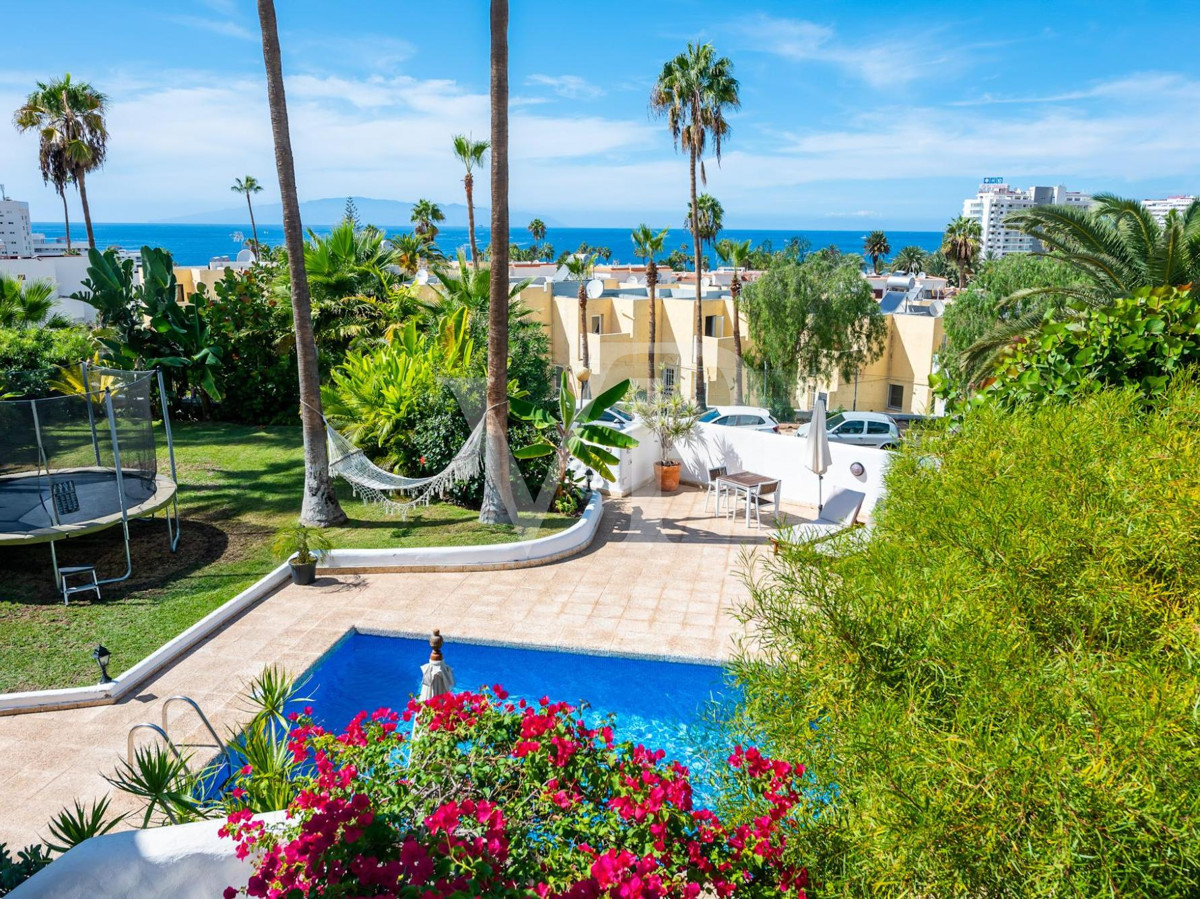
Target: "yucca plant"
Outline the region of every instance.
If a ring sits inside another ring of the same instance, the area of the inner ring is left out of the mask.
[[[302,685],[293,678],[280,665],[270,665],[251,681],[247,690],[247,710],[252,713],[251,726],[260,724],[269,725],[274,729],[286,733],[290,725],[287,716],[289,708],[309,701],[310,697],[300,696]]]
[[[107,833],[124,820],[125,814],[108,819],[107,814],[111,800],[108,795],[86,807],[76,799],[73,804],[73,808],[64,808],[48,824],[51,837],[45,844],[52,852],[63,853],[86,840]]]
[[[205,817],[209,811],[201,799],[200,778],[189,769],[189,756],[179,755],[159,743],[136,749],[132,763],[126,760],[120,761],[116,775],[104,778],[116,788],[146,802],[140,828],[147,828],[153,819],[156,811],[161,813],[172,825]]]

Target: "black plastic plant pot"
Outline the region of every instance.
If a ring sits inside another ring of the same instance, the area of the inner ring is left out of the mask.
[[[315,581],[317,562],[312,560],[312,562],[304,563],[291,562],[291,572],[293,585],[310,585]]]

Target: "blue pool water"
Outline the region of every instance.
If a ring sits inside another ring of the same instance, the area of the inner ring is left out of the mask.
[[[583,654],[447,641],[443,653],[454,674],[458,691],[500,684],[514,697],[535,701],[543,696],[575,705],[589,704],[585,716],[593,726],[612,713],[616,738],[664,750],[668,758],[689,766],[702,777],[708,758],[727,758],[732,739],[714,724],[718,708],[735,700],[736,693],[721,667],[714,665]],[[430,649],[426,639],[377,636],[352,631],[319,660],[304,678],[301,693],[310,700],[316,722],[330,729],[342,729],[359,711],[388,707],[401,711],[420,686],[420,666],[428,661]]]

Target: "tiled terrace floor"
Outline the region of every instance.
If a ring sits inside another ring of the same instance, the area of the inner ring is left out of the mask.
[[[46,820],[77,797],[86,800],[110,791],[102,775],[111,774],[125,749],[128,730],[134,723],[160,720],[162,699],[181,693],[196,699],[222,734],[246,719],[238,691],[266,665],[277,662],[298,675],[351,628],[422,634],[439,627],[447,640],[446,658],[453,664],[453,639],[469,638],[607,651],[723,659],[732,651],[738,626],[729,613],[745,590],[736,572],[745,546],[763,546],[766,532],[707,514],[702,491],[685,488],[673,496],[644,495],[609,501],[595,543],[583,554],[542,567],[488,572],[381,573],[321,577],[313,587],[283,587],[146,684],[134,697],[113,705],[0,718],[0,753],[9,768],[0,782],[0,842],[21,847],[45,832]],[[210,755],[204,736],[184,705],[171,709],[177,732],[188,733],[202,758]],[[812,509],[784,507],[789,518],[812,517]],[[114,796],[114,808],[130,808],[125,796]]]

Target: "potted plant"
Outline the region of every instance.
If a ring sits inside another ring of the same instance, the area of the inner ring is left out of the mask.
[[[694,433],[701,413],[698,407],[678,393],[666,394],[659,392],[648,399],[634,404],[633,411],[657,438],[660,446],[660,460],[654,464],[655,475],[659,489],[663,492],[672,492],[679,487],[681,463],[669,457],[677,442],[688,440]]]
[[[278,557],[288,559],[291,568],[292,582],[297,585],[308,585],[314,583],[317,564],[321,557],[331,549],[331,545],[323,530],[298,523],[281,529],[277,534],[274,543],[274,550]]]

